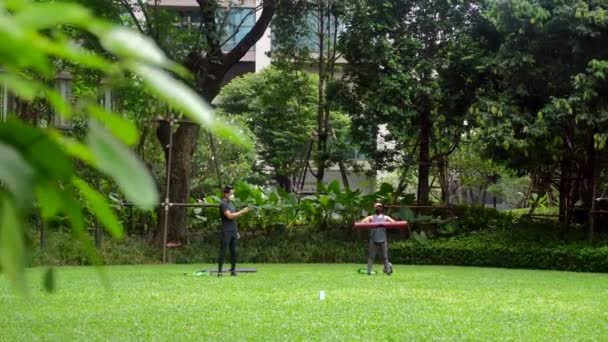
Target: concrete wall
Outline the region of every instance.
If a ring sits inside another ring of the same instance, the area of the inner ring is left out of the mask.
[[[255,46],[255,71],[257,72],[271,65],[271,59],[268,55],[271,49],[271,25],[269,25],[263,35],[258,41]],[[256,11],[256,22],[260,18],[262,11]],[[256,0],[256,5],[261,5],[263,0]]]

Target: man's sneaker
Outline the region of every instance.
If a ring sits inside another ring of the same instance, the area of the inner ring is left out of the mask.
[[[230,271],[230,276],[237,276],[237,272],[235,271]]]
[[[222,277],[223,276],[223,272],[219,271],[217,275],[218,277]]]
[[[392,264],[389,264],[389,268],[387,272],[385,273],[390,276],[391,274],[392,276],[393,270]]]

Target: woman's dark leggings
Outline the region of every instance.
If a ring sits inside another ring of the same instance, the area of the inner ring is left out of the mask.
[[[229,245],[230,251],[231,271],[234,271],[236,269],[237,255],[237,232],[221,232],[220,241],[220,246],[218,262],[218,271],[222,272],[225,257],[226,253],[226,249]]]
[[[384,270],[387,271],[390,269],[389,261],[388,258],[387,241],[380,242],[376,242],[370,239],[369,244],[368,266],[367,269],[371,273],[374,260],[376,255],[377,248],[378,246],[381,250],[384,266]]]

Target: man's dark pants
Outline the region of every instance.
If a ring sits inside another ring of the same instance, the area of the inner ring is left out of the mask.
[[[220,245],[218,265],[218,271],[221,272],[223,268],[224,261],[226,253],[226,248],[229,247],[230,251],[231,271],[234,271],[236,269],[237,255],[237,232],[225,231],[220,232]]]

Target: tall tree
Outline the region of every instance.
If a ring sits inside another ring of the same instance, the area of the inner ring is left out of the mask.
[[[418,170],[418,202],[423,205],[429,202],[429,177],[432,165],[436,163],[431,153],[434,142],[452,128],[462,127],[474,90],[477,86],[475,68],[460,68],[460,64],[470,64],[470,55],[474,54],[476,42],[469,38],[471,30],[481,19],[480,13],[483,7],[481,1],[405,1],[387,0],[383,1],[359,0],[349,3],[345,31],[342,38],[343,53],[348,62],[347,76],[352,83],[352,98],[354,102],[353,122],[355,126],[355,134],[372,153],[378,150],[375,144],[379,124],[386,124],[396,149],[404,160],[413,143],[418,154],[416,163]],[[454,148],[438,148],[438,154],[449,154]],[[452,142],[458,142],[458,128],[453,134]],[[452,91],[458,90],[464,96],[453,96]]]
[[[317,103],[315,93],[316,82],[313,77],[303,71],[278,69],[271,67],[258,73],[246,75],[236,79],[224,87],[221,93],[222,101],[220,108],[228,114],[241,116],[247,123],[256,136],[258,152],[264,168],[271,169],[274,178],[278,185],[287,191],[291,191],[300,170],[302,152],[302,148],[310,138],[313,127],[314,115]]]
[[[127,14],[128,22],[155,41],[172,59],[180,62],[195,78],[190,84],[209,104],[218,95],[226,75],[253,46],[262,36],[268,27],[281,0],[262,0],[257,7],[242,9],[241,1],[196,0],[198,7],[196,15],[201,19],[196,25],[179,25],[179,13],[162,6],[162,1],[141,1],[113,0],[114,7]],[[189,198],[193,156],[201,127],[197,123],[182,122],[178,123],[176,129],[171,131],[168,122],[161,122],[157,130],[157,138],[165,150],[165,156],[169,154],[169,140],[173,141],[171,155],[171,176],[168,183],[170,188],[169,201],[175,203],[187,203]],[[185,231],[186,209],[182,207],[172,207],[168,219],[168,240],[181,241],[185,240]],[[232,32],[227,29],[231,14],[236,10],[246,12],[241,18],[240,22],[233,23],[235,28]],[[257,19],[248,32],[236,35],[242,29],[242,22],[252,16]],[[226,48],[228,41],[237,37],[243,37],[230,49]],[[164,211],[159,211],[159,228],[164,216]],[[102,7],[109,12],[108,6]]]
[[[291,6],[280,9],[279,19],[274,24],[275,40],[274,54],[276,67],[290,69],[300,69],[313,68],[318,77],[317,91],[316,140],[316,151],[313,155],[315,160],[316,171],[310,170],[317,180],[317,184],[321,184],[325,177],[326,169],[334,163],[338,163],[344,176],[345,172],[345,164],[341,154],[332,153],[332,146],[337,142],[331,142],[335,137],[335,130],[332,126],[332,105],[332,93],[330,88],[335,81],[339,67],[338,63],[342,55],[338,49],[338,39],[342,25],[345,1],[339,0],[305,0],[294,2]],[[348,186],[347,178],[343,176],[344,185]]]
[[[536,191],[542,195],[555,179],[560,192],[560,218],[563,223],[568,220],[569,211],[579,200],[586,209],[594,207],[594,192],[599,164],[598,155],[606,126],[606,114],[605,107],[598,94],[605,90],[603,82],[595,83],[603,77],[602,61],[607,59],[608,51],[602,47],[608,43],[606,12],[608,5],[601,1],[589,1],[567,2],[555,0],[535,1],[507,0],[493,3],[488,14],[494,24],[494,34],[500,35],[500,43],[496,55],[486,61],[496,76],[493,91],[486,93],[472,109],[484,127],[488,154],[496,160],[501,160],[513,168],[530,172],[538,180]]]

